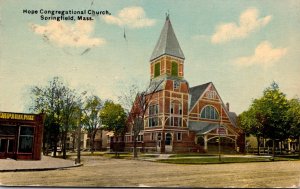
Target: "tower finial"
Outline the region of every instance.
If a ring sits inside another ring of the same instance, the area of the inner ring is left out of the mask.
[[[169,20],[169,9],[168,12],[166,14],[166,20]]]

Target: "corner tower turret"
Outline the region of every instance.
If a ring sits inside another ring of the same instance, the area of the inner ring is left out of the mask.
[[[151,80],[157,78],[167,77],[169,76],[181,79],[184,77],[184,68],[183,64],[185,58],[177,39],[175,34],[170,20],[169,15],[167,15],[165,23],[150,59],[151,75]]]

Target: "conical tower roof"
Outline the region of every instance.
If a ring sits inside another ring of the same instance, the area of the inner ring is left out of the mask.
[[[184,55],[179,44],[173,29],[171,22],[169,18],[169,14],[168,16],[167,14],[166,21],[160,35],[159,40],[158,40],[150,59],[150,61],[159,57],[166,54],[169,55],[184,59],[185,59]]]

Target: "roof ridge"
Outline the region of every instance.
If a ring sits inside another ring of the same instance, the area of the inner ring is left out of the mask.
[[[209,82],[199,85],[194,86],[189,88],[189,89],[196,88],[202,86],[203,86],[207,85],[213,82]]]

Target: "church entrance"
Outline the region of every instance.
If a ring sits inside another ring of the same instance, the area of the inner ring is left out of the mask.
[[[166,133],[166,135],[165,139],[166,137],[165,142],[165,148],[166,152],[172,152],[172,137],[171,133]]]

